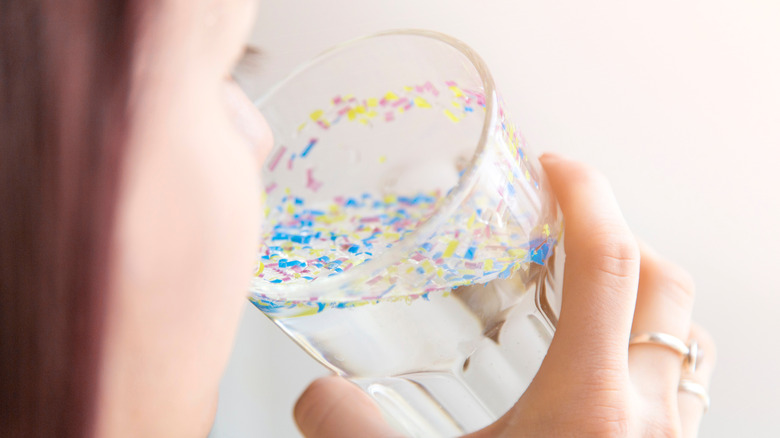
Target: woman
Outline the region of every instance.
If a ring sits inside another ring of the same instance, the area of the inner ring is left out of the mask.
[[[0,2],[0,138],[2,142],[0,201],[0,290],[2,294],[0,421],[3,436],[206,436],[213,420],[219,380],[229,354],[253,265],[260,218],[259,166],[271,144],[268,127],[228,79],[254,17],[254,3],[248,0],[70,0]],[[558,330],[542,369],[523,397],[506,416],[473,436],[695,436],[703,410],[704,392],[714,363],[714,347],[707,333],[690,322],[694,286],[686,274],[648,249],[638,246],[620,213],[606,180],[584,165],[548,155],[542,160],[567,218],[564,302]],[[329,378],[316,381],[297,402],[295,418],[306,437],[394,436],[365,395],[341,379]],[[681,356],[667,340],[634,343],[629,350],[629,335],[660,331],[686,342],[695,338],[706,352],[695,371],[684,369]]]

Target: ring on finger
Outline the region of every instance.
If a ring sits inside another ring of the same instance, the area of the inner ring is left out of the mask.
[[[686,379],[681,379],[678,386],[678,391],[685,392],[689,393],[698,397],[703,405],[703,410],[705,414],[708,411],[710,406],[710,397],[707,391],[704,386],[699,383]]]
[[[629,341],[629,346],[639,344],[651,344],[660,345],[669,348],[683,356],[683,370],[689,373],[695,372],[699,360],[700,360],[702,353],[698,346],[697,340],[693,340],[688,344],[675,336],[669,334],[658,332],[642,332],[631,334]]]

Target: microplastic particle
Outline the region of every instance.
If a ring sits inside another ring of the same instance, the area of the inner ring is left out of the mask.
[[[460,121],[457,116],[456,116],[448,109],[444,109],[443,111],[446,116],[452,121],[456,123]]]
[[[335,276],[371,259],[377,251],[384,251],[420,228],[449,193],[364,194],[356,198],[335,196],[330,203],[307,204],[302,197],[295,197],[287,187],[287,196],[279,204],[267,206],[263,243],[260,249],[256,278],[269,284],[315,282],[320,278]],[[451,288],[469,284],[483,284],[495,278],[506,278],[527,263],[545,263],[555,241],[550,237],[557,232],[550,229],[550,224],[541,224],[541,237],[518,248],[516,242],[528,241],[525,231],[512,228],[512,224],[483,218],[482,211],[497,219],[504,215],[503,200],[499,207],[471,194],[466,206],[452,216],[451,221],[440,224],[434,234],[407,255],[408,260],[384,267],[382,273],[363,281],[383,292],[362,290],[358,300],[345,294],[343,301],[323,302],[316,298],[287,301],[267,298],[255,290],[251,302],[266,312],[302,315],[320,312],[327,308],[347,308],[386,299],[403,299],[409,302],[420,297],[427,299],[430,292],[440,291],[446,297]],[[412,84],[377,96],[357,97],[353,95],[337,96],[328,101],[329,109],[312,111],[308,117],[315,122],[309,129],[328,129],[336,123],[353,121],[369,126],[391,122],[426,108],[439,107],[452,122],[459,122],[477,111],[476,104],[485,109],[486,99],[483,92],[460,88],[456,82],[447,80],[441,88],[450,90],[446,97],[435,98],[439,93],[435,85],[429,81],[423,84]],[[517,165],[510,160],[525,160],[524,140],[511,124],[503,122],[503,141],[509,152],[505,155],[510,171],[520,175],[527,164]],[[286,168],[293,171],[293,163],[309,156],[318,139],[301,136],[294,148],[301,153],[289,155]],[[406,291],[395,286],[404,282],[403,275],[428,276],[417,289],[426,293],[401,296]],[[318,191],[324,183],[314,178],[314,167],[305,170],[305,188]],[[279,146],[269,161],[269,170],[274,170],[286,152],[285,146]],[[508,177],[510,184],[500,189],[510,197],[515,193],[514,178]],[[524,177],[538,188],[537,178],[526,171]],[[462,256],[455,254],[460,242],[466,249]],[[266,194],[277,188],[277,183],[273,182],[266,187]],[[383,155],[374,159],[383,164],[389,158]],[[501,121],[505,120],[500,104],[497,108]],[[305,121],[298,128],[299,133],[308,126]]]
[[[281,159],[283,155],[286,151],[286,147],[284,146],[280,146],[280,147],[274,156],[269,163],[269,170],[272,171],[275,169]]]
[[[444,250],[443,257],[446,258],[450,258],[454,254],[457,247],[459,243],[457,240],[453,240],[448,243],[448,244],[445,251]]]
[[[308,157],[307,156],[313,147],[317,142],[317,138],[312,138],[309,142],[308,144],[302,152],[301,155],[302,158]]]

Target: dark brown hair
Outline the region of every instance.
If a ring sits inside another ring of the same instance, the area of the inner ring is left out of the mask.
[[[71,437],[92,435],[98,377],[102,322],[110,261],[112,226],[127,127],[133,46],[138,26],[139,3],[129,0],[0,0],[0,436]]]

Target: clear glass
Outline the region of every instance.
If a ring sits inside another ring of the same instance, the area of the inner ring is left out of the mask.
[[[250,300],[316,360],[360,386],[377,402],[393,425],[411,437],[455,436],[482,428],[506,412],[525,390],[538,369],[550,343],[559,313],[562,217],[538,161],[529,155],[522,135],[507,118],[482,59],[464,44],[440,33],[408,30],[383,33],[339,45],[294,72],[256,103],[272,127],[275,144],[261,175],[266,188],[266,216]]]

